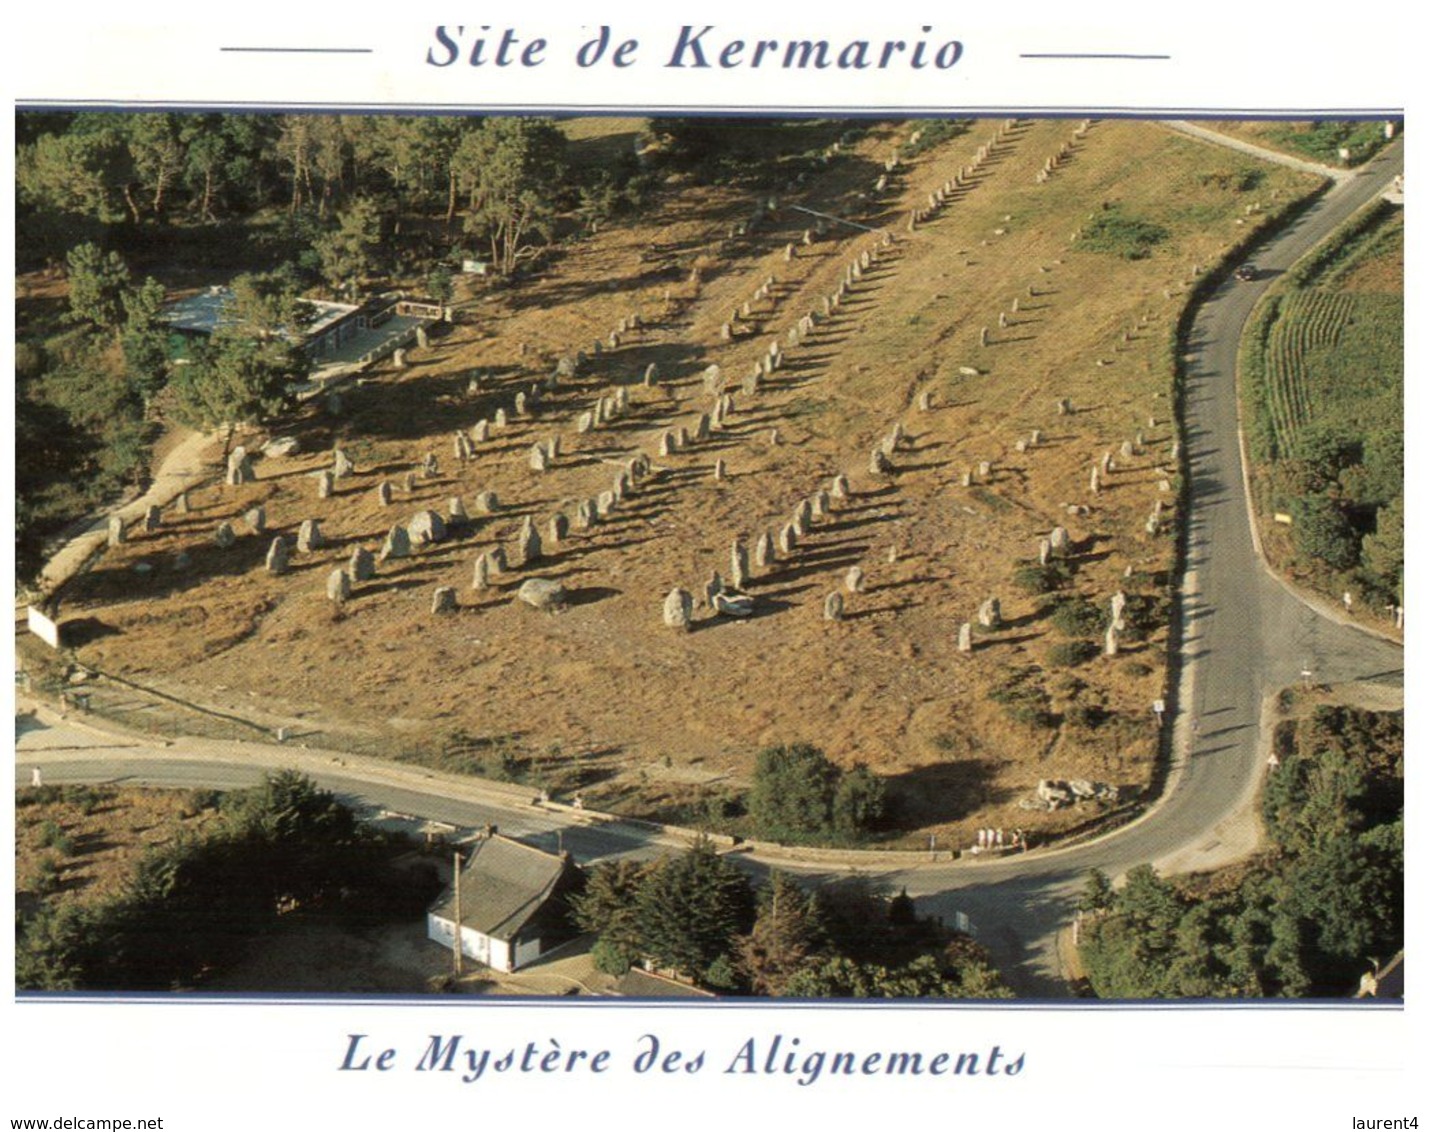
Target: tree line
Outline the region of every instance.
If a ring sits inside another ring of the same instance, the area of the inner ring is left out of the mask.
[[[598,863],[589,873],[586,889],[572,901],[576,926],[597,936],[591,953],[598,969],[616,975],[641,964],[672,972],[717,992],[783,997],[894,997],[1011,998],[983,950],[967,936],[950,931],[933,919],[919,916],[906,892],[889,898],[861,877],[808,892],[777,871],[758,887],[703,839],[682,854],[648,862],[625,860]]]

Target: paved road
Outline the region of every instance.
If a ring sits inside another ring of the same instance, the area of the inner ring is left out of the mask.
[[[1087,845],[990,861],[965,860],[895,868],[866,858],[861,868],[920,898],[920,908],[951,918],[955,911],[969,915],[1010,981],[1026,997],[1066,995],[1056,948],[1057,931],[1069,922],[1088,868],[1099,867],[1114,875],[1144,860],[1182,868],[1210,863],[1249,844],[1248,803],[1263,772],[1260,739],[1265,698],[1309,669],[1317,682],[1363,681],[1393,695],[1402,683],[1402,649],[1327,616],[1292,593],[1262,567],[1248,513],[1237,428],[1234,381],[1237,344],[1254,302],[1270,281],[1387,185],[1403,165],[1398,142],[1358,174],[1345,178],[1287,231],[1254,253],[1262,277],[1254,283],[1226,283],[1202,305],[1192,328],[1185,409],[1191,479],[1188,583],[1183,601],[1186,675],[1174,749],[1178,752],[1165,798],[1154,811],[1117,833]],[[17,725],[17,783],[28,782],[31,766],[42,766],[47,781],[104,779],[159,785],[233,785],[256,781],[265,767],[298,763],[324,785],[355,802],[471,827],[491,822],[510,833],[561,842],[584,860],[617,854],[652,854],[680,841],[632,823],[591,823],[587,817],[533,807],[529,800],[460,780],[363,760],[245,744],[182,740],[164,748],[103,738],[73,724],[24,718]],[[806,873],[818,871],[784,861],[780,866]],[[1188,721],[1193,714],[1201,724],[1194,736]],[[850,863],[825,869],[847,874]]]

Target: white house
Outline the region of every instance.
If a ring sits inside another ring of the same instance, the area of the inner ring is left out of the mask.
[[[584,875],[568,854],[553,855],[511,839],[494,834],[478,842],[463,867],[455,887],[442,895],[427,913],[427,937],[452,949],[457,907],[461,910],[461,954],[498,971],[509,972],[534,961],[538,956],[571,938],[576,933],[570,922],[568,897],[582,886]]]

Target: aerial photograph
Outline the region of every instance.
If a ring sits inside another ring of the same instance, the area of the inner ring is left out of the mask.
[[[18,992],[668,998],[1070,1000],[1403,999],[1404,186],[1402,120],[832,117],[536,117],[28,110],[15,115],[15,973]]]

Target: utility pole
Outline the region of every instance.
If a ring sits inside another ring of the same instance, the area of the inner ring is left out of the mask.
[[[454,979],[460,979],[463,973],[461,939],[462,924],[461,901],[461,853],[459,849],[454,851],[453,867],[454,909],[453,970]]]

